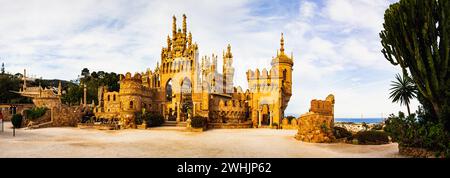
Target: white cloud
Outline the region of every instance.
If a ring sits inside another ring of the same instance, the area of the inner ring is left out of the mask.
[[[7,1],[1,0],[0,13],[0,59],[5,62],[8,71],[21,72],[25,67],[33,74],[47,78],[75,79],[84,66],[92,70],[112,71],[119,73],[143,71],[147,68],[154,68],[159,59],[161,47],[166,44],[167,35],[171,33],[172,15],[176,15],[179,28],[181,24],[181,16],[184,12],[188,17],[188,29],[193,33],[193,40],[199,44],[200,55],[221,54],[227,44],[231,43],[234,56],[235,76],[235,84],[247,88],[245,73],[248,69],[270,67],[271,57],[276,55],[279,44],[280,33],[285,32],[286,50],[294,53],[294,94],[286,112],[302,113],[308,110],[310,100],[314,98],[322,98],[331,93],[335,93],[338,104],[336,108],[337,117],[344,117],[347,112],[360,113],[396,112],[399,108],[396,104],[390,104],[386,97],[386,88],[395,71],[388,62],[383,62],[378,36],[383,20],[383,14],[389,3],[383,0],[327,0],[320,4],[316,1],[300,0],[295,12],[287,11],[285,5],[266,4],[263,9],[270,9],[270,13],[264,14],[255,13],[254,4],[261,1],[249,0],[217,1],[202,0],[194,1],[161,0],[149,1],[142,0],[130,1],[120,0],[112,1],[102,0],[98,1],[86,0],[71,1],[51,0],[21,0]],[[366,70],[389,74],[378,78],[364,79]]]

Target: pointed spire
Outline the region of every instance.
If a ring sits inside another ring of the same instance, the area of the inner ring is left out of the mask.
[[[281,45],[280,50],[281,54],[284,54],[284,40],[283,33],[281,33],[280,47]]]
[[[168,51],[171,51],[171,40],[169,34],[167,37],[167,47]]]
[[[26,82],[26,69],[24,69],[23,80],[24,80],[23,87],[24,92],[25,91],[27,87]]]
[[[229,43],[227,47],[227,52],[225,54],[225,58],[232,58],[231,47],[231,46]]]
[[[186,18],[187,18],[185,14],[183,14],[183,32],[186,36],[187,32],[187,27]]]
[[[61,96],[62,94],[62,88],[61,81],[59,81],[58,88],[58,95]]]
[[[192,35],[190,31],[188,37],[188,43],[190,47],[192,44]]]
[[[176,18],[174,14],[173,19],[173,25],[172,29],[173,33],[173,38],[175,38],[177,26],[176,28]]]

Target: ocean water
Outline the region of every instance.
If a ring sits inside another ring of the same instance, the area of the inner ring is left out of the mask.
[[[384,119],[382,118],[335,118],[335,122],[349,122],[358,123],[362,123],[364,122],[369,124],[370,122],[370,124],[375,123],[380,123],[384,121]]]

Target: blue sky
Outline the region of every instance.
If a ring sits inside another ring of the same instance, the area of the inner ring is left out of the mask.
[[[392,104],[388,98],[388,91],[390,82],[399,70],[384,59],[380,52],[381,48],[378,35],[382,28],[384,11],[394,0],[238,0],[217,1],[207,0],[136,0],[132,1],[118,0],[0,0],[0,62],[5,62],[7,70],[13,73],[20,72],[25,68],[33,75],[44,78],[75,79],[83,67],[87,67],[91,70],[100,70],[119,73],[144,71],[148,68],[153,69],[159,60],[161,47],[165,45],[167,36],[171,31],[172,15],[177,15],[179,27],[183,12],[188,16],[188,29],[193,33],[193,41],[198,43],[201,56],[221,53],[231,43],[234,56],[234,65],[236,69],[235,84],[247,88],[245,73],[248,69],[270,67],[270,61],[279,47],[280,33],[285,32],[285,51],[294,53],[294,93],[286,113],[302,114],[308,111],[310,99],[321,99],[332,93],[336,96],[335,117],[377,117],[406,109],[396,104]],[[417,102],[413,102],[413,109],[417,109]]]

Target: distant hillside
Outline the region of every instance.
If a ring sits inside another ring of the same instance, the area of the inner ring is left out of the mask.
[[[13,75],[8,73],[2,73],[4,74],[0,74],[0,103],[31,103],[31,99],[23,97],[16,93],[11,92],[13,91],[19,91],[23,86],[22,74],[17,74]],[[69,81],[54,79],[49,79],[51,80],[45,79],[37,79],[33,81],[27,81],[27,86],[39,86],[40,83],[42,87],[44,87],[48,88],[53,87],[57,88],[60,81],[61,81],[62,86],[63,90],[65,90],[71,85],[77,85]]]

